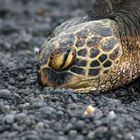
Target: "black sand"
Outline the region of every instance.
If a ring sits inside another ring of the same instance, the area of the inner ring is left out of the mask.
[[[74,94],[71,90],[49,89],[47,88],[41,89],[37,81],[36,59],[35,54],[36,48],[39,48],[50,33],[56,26],[65,20],[73,17],[84,16],[92,0],[88,1],[84,0],[9,0],[1,0],[0,3],[0,140],[94,140],[140,140],[140,84],[139,79],[128,85],[120,88],[116,90],[100,94],[95,93],[91,94]],[[86,116],[84,114],[85,109],[88,105],[92,105],[96,108],[93,114]]]

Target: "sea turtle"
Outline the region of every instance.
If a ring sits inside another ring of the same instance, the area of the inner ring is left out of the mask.
[[[58,26],[42,47],[39,52],[38,59],[38,72],[40,81],[44,86],[66,88],[71,88],[75,90],[80,92],[99,91],[107,91],[128,83],[140,75],[140,9],[140,0],[97,0],[93,2],[92,10],[88,14],[88,16],[84,17],[75,18],[71,20],[65,22]]]

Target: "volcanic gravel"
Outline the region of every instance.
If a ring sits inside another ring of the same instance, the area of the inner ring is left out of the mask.
[[[36,56],[37,51],[55,27],[64,21],[71,18],[81,16],[85,16],[88,9],[92,2],[92,0],[35,0],[0,0],[0,140],[94,140],[140,140],[140,84],[139,79],[130,84],[115,90],[104,93],[96,93],[96,92],[85,94],[76,94],[71,90],[63,89],[41,88],[38,83],[37,79]],[[90,105],[90,109],[94,109],[90,113],[85,114],[85,110]]]

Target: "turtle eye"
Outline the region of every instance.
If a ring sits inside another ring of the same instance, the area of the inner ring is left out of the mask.
[[[64,62],[62,66],[62,69],[66,69],[67,68],[71,65],[73,61],[75,56],[72,50],[69,51],[68,50],[64,57]]]
[[[72,48],[65,50],[58,50],[52,53],[50,57],[50,59],[49,66],[53,69],[59,71],[66,69],[68,69],[72,64],[75,58],[75,54],[76,54],[74,49]]]

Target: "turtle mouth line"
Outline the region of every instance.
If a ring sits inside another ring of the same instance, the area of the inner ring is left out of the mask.
[[[42,70],[38,71],[39,82],[40,80],[43,86],[52,87],[66,88],[77,89],[82,88],[86,88],[90,86],[91,86],[91,82],[88,82],[88,79],[83,79],[83,77],[80,77],[72,75],[70,72],[66,71],[60,73],[60,72],[55,71],[50,68],[43,68]]]

